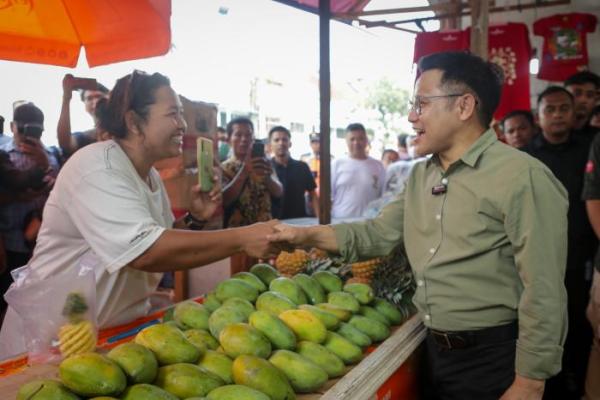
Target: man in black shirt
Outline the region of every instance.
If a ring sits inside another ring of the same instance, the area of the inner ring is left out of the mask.
[[[597,245],[597,241],[586,214],[585,203],[581,200],[589,143],[586,139],[572,133],[574,117],[574,97],[564,88],[551,85],[538,96],[538,121],[542,134],[535,136],[529,144],[522,149],[545,164],[567,189],[569,198],[568,223],[568,251],[565,281],[568,297],[569,330],[564,347],[563,369],[560,374],[546,382],[545,399],[554,399],[581,398],[587,362],[591,340],[591,331],[585,317],[585,310],[588,302],[590,283],[587,268],[591,263]]]
[[[276,199],[272,197],[272,214],[274,218],[284,219],[295,218],[300,218],[308,216],[305,203],[305,193],[307,193],[309,198],[308,204],[312,207],[317,218],[319,214],[318,203],[318,197],[315,191],[316,185],[314,178],[307,164],[303,162],[292,159],[289,152],[291,145],[291,135],[289,130],[282,126],[274,126],[269,133],[269,140],[272,152],[274,156],[271,160],[272,165],[279,179],[283,186],[284,192],[283,197]]]
[[[583,71],[574,74],[565,80],[564,85],[567,90],[573,95],[575,108],[575,123],[573,131],[575,135],[580,135],[587,138],[590,144],[593,138],[599,129],[593,127],[589,124],[593,109],[598,99],[598,94],[600,90],[600,77],[589,71]]]

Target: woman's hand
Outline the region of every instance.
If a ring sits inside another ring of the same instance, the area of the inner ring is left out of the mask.
[[[200,185],[194,185],[191,190],[191,202],[189,211],[194,218],[205,221],[210,219],[218,208],[221,206],[222,200],[222,189],[220,179],[219,180],[218,168],[214,168],[213,183],[213,187],[211,191],[207,192],[203,191]]]

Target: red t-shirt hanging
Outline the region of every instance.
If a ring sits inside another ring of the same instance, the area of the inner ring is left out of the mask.
[[[529,63],[531,52],[527,26],[521,23],[510,23],[502,25],[490,26],[488,32],[489,61],[496,63],[503,69],[504,81],[500,102],[494,114],[495,119],[499,120],[506,114],[511,111],[520,109],[527,110],[531,109],[530,100],[530,88]]]
[[[536,21],[533,26],[535,35],[542,36],[544,40],[543,53],[538,78],[553,81],[562,81],[577,72],[587,69],[588,61],[587,42],[586,37],[587,33],[594,32],[597,22],[596,15],[580,13],[571,13],[569,14],[559,14]]]
[[[467,35],[464,31],[454,31],[437,32],[419,32],[416,36],[415,41],[413,61],[414,63],[418,62],[420,58],[434,53],[449,51],[454,51],[467,50],[469,47],[469,39]]]

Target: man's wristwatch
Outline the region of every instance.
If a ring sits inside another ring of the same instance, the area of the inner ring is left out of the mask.
[[[208,221],[204,220],[200,220],[196,218],[189,212],[187,212],[184,217],[183,219],[184,225],[185,225],[187,229],[194,230],[202,230],[207,223]]]

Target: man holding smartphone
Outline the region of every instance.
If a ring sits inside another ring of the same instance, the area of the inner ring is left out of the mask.
[[[62,81],[63,89],[63,97],[61,111],[57,128],[58,141],[61,148],[67,158],[77,150],[87,145],[97,141],[97,126],[96,107],[99,101],[108,98],[108,89],[94,79],[88,78],[77,78],[70,74],[66,74]],[[94,119],[94,128],[80,132],[71,132],[70,106],[70,102],[72,98],[72,92],[79,89],[81,98],[84,104],[86,112]]]
[[[44,113],[32,103],[24,103],[17,106],[13,112],[13,120],[10,125],[13,136],[12,140],[0,148],[7,153],[13,167],[20,171],[26,171],[44,167],[45,176],[30,185],[31,190],[16,201],[3,205],[0,209],[0,233],[3,237],[6,251],[6,261],[7,267],[0,277],[0,296],[1,298],[12,281],[10,274],[11,270],[26,264],[31,256],[34,243],[41,220],[41,213],[48,196],[59,170],[59,163],[55,156],[42,144],[41,138],[44,127]],[[4,310],[5,304],[2,299],[0,303],[0,313]],[[10,190],[3,186],[2,191]]]

